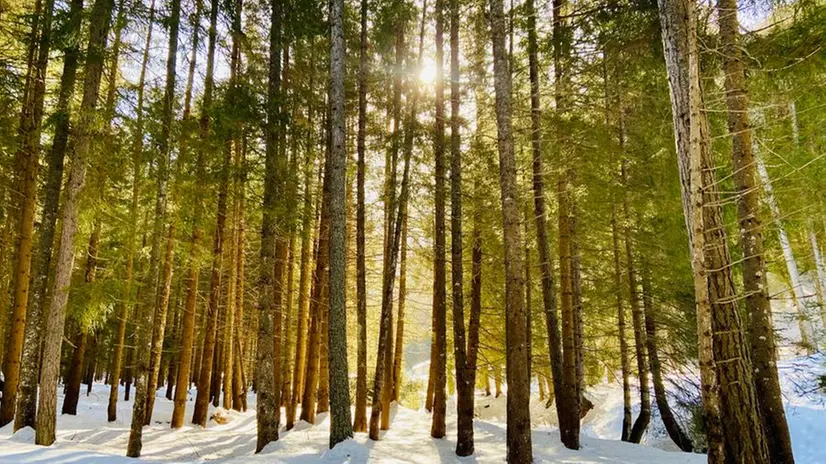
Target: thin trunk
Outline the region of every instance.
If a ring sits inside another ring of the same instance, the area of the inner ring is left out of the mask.
[[[402,374],[402,367],[404,352],[405,315],[407,292],[407,259],[408,249],[407,244],[408,226],[407,211],[405,211],[401,234],[400,253],[398,297],[398,311],[396,329],[396,342],[394,347],[393,366],[392,384],[393,388],[392,400],[398,403],[400,401]]]
[[[517,187],[512,128],[512,111],[511,106],[512,78],[505,47],[505,24],[502,0],[490,0],[491,37],[493,42],[495,103],[498,137],[499,165],[504,243],[506,328],[508,394],[507,399],[507,459],[509,463],[532,463],[532,449],[529,406],[530,385],[528,376],[527,331],[527,317],[524,303],[522,245],[519,208],[522,203]]]
[[[826,301],[824,301],[824,291],[826,291],[826,265],[821,254],[816,231],[812,220],[810,217],[808,224],[808,233],[816,268],[816,281],[822,322],[824,327],[826,327]],[[757,363],[756,358],[754,363]]]
[[[637,276],[630,224],[632,220],[629,209],[629,204],[626,194],[623,198],[623,208],[624,224],[623,228],[626,256],[626,263],[629,291],[629,300],[631,308],[636,358],[637,362],[640,397],[640,412],[632,427],[628,440],[633,443],[640,443],[650,421],[651,413],[651,408],[648,369],[648,362],[645,349],[646,341],[646,336],[644,324],[644,315],[638,290]],[[627,161],[623,160],[621,166],[621,174],[622,184],[627,188],[628,184]]]
[[[78,196],[83,190],[94,127],[94,123],[106,48],[106,42],[114,4],[114,0],[96,0],[90,15],[89,42],[86,57],[83,92],[76,129],[72,162],[65,190],[65,198],[61,215],[62,229],[55,264],[55,274],[48,311],[44,315],[44,344],[42,356],[41,378],[37,410],[35,443],[41,445],[50,446],[55,439],[57,384],[59,375],[60,351],[65,321],[65,314],[74,255],[73,251],[78,219]]]
[[[216,224],[213,240],[212,261],[210,280],[210,292],[204,318],[203,344],[201,348],[200,364],[198,368],[197,391],[192,420],[193,424],[205,427],[207,420],[216,337],[219,295],[220,291],[220,274],[226,216],[226,200],[228,184],[228,157],[229,153],[225,153],[222,171],[219,175],[219,189]],[[210,119],[209,112],[212,102],[213,75],[217,20],[219,5],[218,0],[212,0],[210,11],[210,21],[207,63],[207,72],[205,80],[205,94],[200,126],[203,134],[209,134]],[[209,87],[209,96],[205,95]]]
[[[175,98],[177,51],[181,0],[171,0],[170,6],[168,51],[166,66],[166,77],[157,163],[157,190],[149,276],[150,294],[148,300],[155,302],[152,306],[144,307],[138,321],[137,334],[136,391],[127,453],[128,457],[139,457],[142,446],[142,428],[150,418],[155,394],[169,295],[169,284],[171,277],[171,258],[174,226],[170,225],[167,240],[167,252],[162,276],[160,270],[162,255],[161,244],[167,221],[169,167],[171,160],[171,146],[173,110]]]
[[[192,234],[190,240],[186,282],[186,295],[181,326],[180,350],[179,362],[171,423],[171,428],[179,428],[183,426],[185,410],[191,378],[195,337],[199,272],[197,256],[202,234],[200,222],[203,211],[202,202],[195,202],[192,218]],[[205,136],[208,132],[208,119],[206,111],[211,105],[213,80],[215,41],[214,26],[211,25],[207,56],[207,66],[204,87],[204,99],[202,104],[201,135]],[[185,99],[184,120],[189,118],[192,90],[199,38],[199,27],[193,27],[192,47]],[[198,179],[203,178],[205,174],[203,150],[198,150],[196,157],[195,168]],[[202,4],[200,0],[196,3],[195,24],[199,22],[202,11]],[[217,4],[213,3],[214,10]]]
[[[536,27],[536,14],[533,0],[528,0],[526,6],[528,37],[529,69],[531,88],[531,136],[532,158],[532,182],[534,205],[534,217],[536,228],[540,275],[549,351],[549,358],[554,384],[553,395],[556,399],[557,392],[562,392],[562,354],[559,336],[559,327],[554,286],[552,263],[553,259],[547,231],[547,208],[545,204],[544,170],[543,165],[541,139],[541,111],[539,79],[538,49]],[[555,403],[558,419],[565,415],[566,404],[559,398]]]
[[[667,400],[657,346],[656,331],[656,316],[654,310],[649,268],[645,265],[642,276],[643,304],[644,309],[647,352],[652,375],[657,407],[664,425],[669,436],[680,449],[685,452],[693,452],[693,445],[690,438],[684,432],[677,421],[669,405]]]
[[[616,204],[612,210],[612,234],[614,261],[614,283],[617,302],[618,324],[618,336],[620,351],[622,383],[623,389],[623,419],[621,437],[621,441],[629,441],[632,423],[631,398],[631,392],[629,379],[631,369],[628,354],[627,340],[625,335],[626,327],[626,312],[623,304],[621,254],[619,246],[619,236],[617,220],[617,211]]]
[[[390,355],[389,347],[392,343],[392,298],[401,231],[409,195],[410,160],[412,155],[413,143],[418,111],[417,104],[419,95],[417,85],[410,85],[409,105],[405,123],[406,130],[403,148],[404,168],[401,187],[397,203],[393,194],[390,199],[388,221],[392,226],[392,234],[388,234],[388,246],[385,250],[385,266],[382,282],[382,300],[375,374],[373,385],[373,400],[369,425],[369,437],[373,440],[379,440],[379,421],[382,415],[384,388],[392,388],[385,380],[390,377],[386,371],[393,364],[388,363],[386,357]],[[425,17],[427,9],[425,0],[422,5],[422,16],[419,32],[419,49],[416,65],[420,66],[422,61]]]
[[[240,171],[237,193],[237,213],[236,274],[236,332],[235,336],[236,354],[233,393],[234,397],[232,407],[238,411],[247,411],[246,392],[247,387],[246,374],[243,361],[247,351],[242,350],[245,337],[244,310],[245,275],[245,221],[244,217],[245,211],[245,193],[247,177],[246,170],[246,139],[242,137],[242,145],[238,153],[238,163]]]

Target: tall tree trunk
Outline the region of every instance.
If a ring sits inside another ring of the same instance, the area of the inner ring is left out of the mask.
[[[757,179],[749,118],[749,103],[746,91],[745,70],[742,55],[736,0],[722,0],[717,2],[718,21],[723,52],[724,87],[728,112],[728,127],[732,140],[732,155],[733,175],[737,196],[737,209],[740,244],[743,255],[743,280],[747,313],[750,324],[749,331],[756,392],[760,399],[759,407],[768,442],[769,456],[773,463],[794,463],[790,435],[785,415],[776,364],[777,359],[772,317],[768,295]]]
[[[357,377],[355,407],[355,416],[353,426],[353,432],[367,432],[367,324],[365,242],[365,184],[366,168],[365,153],[366,149],[367,99],[367,81],[369,70],[369,62],[367,52],[367,26],[368,4],[367,0],[360,0],[360,43],[359,60],[358,93],[357,172],[357,215],[356,250],[357,322]]]
[[[89,41],[84,72],[84,87],[74,141],[73,157],[67,183],[61,219],[63,225],[60,238],[60,246],[57,252],[52,296],[44,322],[44,344],[42,356],[41,379],[38,400],[35,443],[47,446],[54,443],[57,388],[60,359],[60,349],[65,321],[65,314],[74,255],[73,250],[78,218],[78,197],[84,185],[90,147],[95,129],[95,118],[105,54],[106,42],[114,4],[114,0],[96,0],[90,16]]]
[[[318,374],[316,406],[316,413],[329,412],[329,339],[328,335],[329,319],[329,251],[330,230],[329,201],[329,185],[327,181],[327,174],[330,169],[329,163],[332,138],[329,123],[331,107],[328,87],[328,101],[324,125],[326,134],[325,153],[325,183],[323,189],[321,215],[320,223],[324,232],[324,249],[318,253],[324,252],[323,258],[324,270],[320,280],[319,307],[319,331]]]
[[[330,241],[329,316],[330,402],[330,434],[329,445],[331,449],[338,443],[353,436],[353,432],[351,419],[347,356],[346,291],[346,220],[345,207],[346,163],[347,159],[345,143],[345,49],[343,22],[344,0],[332,0],[331,5],[331,61],[330,65],[331,83],[331,105],[330,128],[331,133],[330,166]]]
[[[281,0],[271,0],[271,16],[267,100],[266,143],[265,175],[261,240],[261,268],[259,284],[259,333],[255,379],[257,391],[257,436],[256,453],[260,452],[268,443],[278,440],[278,431],[280,423],[280,404],[281,320],[280,293],[277,287],[282,279],[275,267],[283,268],[284,242],[277,235],[279,194],[283,192],[285,162],[279,157],[278,144],[281,92]]]
[[[457,443],[455,452],[459,456],[468,456],[474,453],[473,414],[475,379],[467,359],[468,351],[465,328],[464,305],[464,286],[462,215],[462,158],[460,134],[460,108],[461,92],[460,88],[459,39],[460,14],[458,0],[449,0],[450,14],[450,101],[451,107],[450,128],[451,132],[450,145],[451,158],[450,173],[451,219],[451,265],[454,360],[457,385]]]
[[[72,0],[70,7],[67,28],[71,31],[64,47],[64,61],[56,111],[52,116],[55,125],[53,142],[49,153],[47,178],[44,188],[44,203],[40,221],[39,233],[35,257],[31,264],[31,273],[24,341],[21,361],[20,378],[14,428],[34,427],[36,418],[37,386],[39,378],[40,356],[42,341],[42,314],[47,302],[46,295],[54,241],[65,157],[70,128],[69,124],[71,113],[70,102],[74,94],[78,62],[83,4],[83,0]]]
[[[243,360],[246,353],[243,349],[245,336],[244,311],[245,272],[245,221],[244,217],[245,211],[245,192],[247,179],[246,156],[246,139],[242,137],[242,147],[237,153],[240,173],[238,181],[237,198],[237,213],[236,274],[236,332],[235,336],[236,350],[236,356],[233,379],[234,383],[233,390],[234,397],[232,407],[238,411],[247,411],[246,395],[247,383]]]
[[[11,203],[19,205],[16,211],[16,247],[12,272],[12,309],[9,334],[6,340],[3,369],[4,380],[2,400],[0,404],[0,427],[14,420],[21,369],[21,357],[23,352],[27,321],[27,309],[31,274],[32,252],[38,169],[45,90],[45,83],[51,43],[51,24],[55,0],[37,0],[27,54],[27,70],[20,121],[17,136],[20,143],[14,156],[16,176]],[[29,324],[36,324],[30,332],[42,328],[37,314],[33,314]]]
[[[197,255],[202,235],[201,218],[203,211],[202,202],[196,202],[192,216],[192,234],[190,240],[186,282],[186,296],[181,324],[180,355],[171,423],[171,428],[179,428],[183,426],[185,410],[192,371],[197,309],[199,270]],[[200,126],[200,133],[202,137],[208,136],[209,126],[208,110],[212,106],[214,62],[216,35],[215,30],[217,18],[217,1],[213,0],[211,7],[206,69]],[[192,48],[184,109],[184,119],[189,119],[192,86],[197,55],[197,47],[199,39],[199,27],[193,27]],[[200,148],[196,154],[195,169],[199,180],[205,176],[204,153]],[[196,3],[195,22],[198,22],[202,13],[202,5],[200,1]],[[199,359],[194,364],[199,367]]]
[[[373,400],[369,425],[369,437],[373,440],[379,440],[379,421],[383,413],[385,388],[392,389],[387,380],[392,378],[386,371],[393,368],[386,358],[392,353],[389,349],[392,343],[392,298],[402,225],[406,211],[409,193],[410,161],[412,154],[415,129],[418,111],[417,105],[419,94],[416,84],[411,84],[405,125],[406,129],[403,145],[404,168],[401,187],[397,202],[394,194],[389,196],[387,220],[389,224],[388,245],[385,249],[385,265],[382,278],[382,304],[379,328],[379,340],[377,350],[376,367],[373,385]],[[426,0],[424,0],[422,6],[422,16],[419,32],[419,49],[416,65],[420,66],[422,61],[425,17],[427,9]],[[391,180],[394,176],[395,169],[391,169]],[[397,36],[397,54],[400,49]]]
[[[822,322],[824,327],[826,327],[826,299],[823,292],[826,291],[826,263],[823,259],[818,242],[816,230],[812,219],[810,218],[808,222],[808,233],[816,270],[816,281]],[[755,358],[755,364],[758,362]]]
[[[760,420],[748,350],[744,338],[735,297],[724,228],[711,155],[708,123],[702,108],[696,30],[697,20],[695,3],[685,0],[660,0],[659,5],[666,64],[669,80],[676,141],[681,178],[683,207],[686,216],[692,255],[697,312],[702,395],[706,417],[710,462],[769,462],[766,441]],[[726,419],[724,425],[719,421],[724,412]]]
[[[447,358],[446,309],[446,299],[445,220],[445,185],[444,134],[445,130],[444,105],[444,82],[443,67],[444,61],[443,40],[445,0],[436,0],[435,13],[436,18],[435,35],[436,44],[435,111],[434,153],[435,163],[435,226],[434,259],[433,310],[434,314],[435,358],[430,359],[434,366],[434,398],[431,431],[431,436],[435,438],[445,437],[446,393],[446,364]]]
[[[301,254],[298,303],[298,316],[296,340],[296,350],[293,380],[291,414],[288,414],[286,424],[287,430],[291,429],[294,423],[297,406],[304,393],[305,368],[307,361],[309,330],[310,281],[313,275],[310,268],[313,254],[313,241],[314,217],[312,195],[313,185],[312,181],[314,168],[312,133],[313,133],[313,110],[312,105],[308,105],[308,126],[305,156],[304,177],[304,199],[302,215],[302,225]],[[312,88],[313,74],[311,70],[310,81],[310,88]]]
[[[534,216],[536,227],[540,274],[549,351],[549,357],[554,385],[554,397],[559,398],[555,403],[558,418],[564,416],[567,405],[561,401],[556,392],[562,392],[562,355],[559,332],[552,264],[553,259],[547,231],[547,209],[545,202],[544,174],[541,140],[541,111],[539,81],[538,49],[536,29],[536,14],[533,0],[528,0],[526,6],[528,37],[529,71],[531,86],[531,137],[532,159],[532,181],[534,204]]]
[[[499,165],[504,243],[505,279],[507,370],[508,393],[507,398],[507,459],[509,463],[532,463],[532,450],[529,407],[530,385],[528,375],[528,356],[526,351],[527,335],[527,318],[524,304],[522,246],[519,206],[521,202],[516,180],[516,167],[513,144],[511,97],[512,86],[511,73],[505,48],[505,24],[502,0],[490,0],[491,37],[493,42],[495,103],[498,137]]]
[[[159,144],[159,156],[157,160],[157,192],[149,274],[150,294],[147,300],[155,302],[152,306],[144,307],[137,323],[137,335],[136,391],[127,453],[128,457],[139,457],[142,445],[142,428],[150,417],[157,384],[157,370],[159,366],[169,294],[169,284],[171,277],[171,261],[167,265],[165,260],[163,275],[160,271],[162,256],[161,244],[167,220],[167,204],[173,109],[175,95],[177,52],[180,12],[180,0],[170,0],[169,32],[166,77]],[[174,227],[170,225],[167,247],[167,255],[171,258]]]
[[[218,308],[220,293],[220,278],[226,218],[229,167],[231,154],[230,150],[225,150],[222,171],[219,175],[219,188],[215,231],[213,240],[212,265],[210,280],[210,290],[207,307],[204,316],[204,335],[200,366],[198,374],[196,402],[194,408],[192,422],[197,425],[206,426],[211,389],[211,385],[215,355],[218,318]],[[210,16],[209,47],[213,49],[214,23],[213,18],[217,17],[218,9],[217,0],[213,0]],[[204,114],[204,119],[209,119],[208,114]],[[209,122],[201,122],[208,127]]]
[[[618,320],[618,335],[620,351],[622,381],[623,391],[623,419],[621,437],[621,441],[629,441],[632,423],[631,398],[631,392],[629,379],[631,370],[628,355],[627,341],[625,335],[625,330],[626,324],[625,317],[625,309],[623,303],[621,257],[619,245],[619,234],[618,230],[616,204],[612,210],[612,232],[614,263],[614,283],[617,302]]]

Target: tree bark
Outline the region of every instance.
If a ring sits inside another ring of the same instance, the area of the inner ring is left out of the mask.
[[[355,416],[353,426],[353,432],[367,432],[367,326],[365,242],[365,187],[366,165],[365,159],[366,143],[367,91],[367,81],[369,70],[369,62],[367,52],[367,26],[368,4],[367,0],[360,0],[360,43],[359,60],[358,93],[357,172],[357,215],[356,250],[357,322],[357,379],[355,405]]]
[[[758,412],[751,363],[743,334],[734,292],[725,234],[711,155],[708,123],[702,108],[696,29],[696,4],[686,0],[660,0],[659,5],[666,64],[669,79],[675,135],[681,179],[683,208],[687,219],[692,257],[700,350],[701,384],[708,436],[710,462],[769,462],[765,438]],[[726,419],[724,425],[719,421],[724,412]]]
[[[506,324],[507,368],[508,393],[507,398],[507,459],[509,463],[532,463],[532,450],[529,405],[530,386],[528,377],[527,332],[527,318],[524,304],[522,246],[519,206],[519,192],[517,186],[513,143],[511,97],[512,86],[511,73],[505,48],[505,24],[502,0],[490,0],[491,37],[493,42],[495,105],[498,134],[499,165],[504,243]]]
[[[73,158],[67,182],[61,219],[63,226],[56,258],[52,298],[45,317],[40,389],[38,399],[35,442],[40,445],[49,446],[55,441],[56,403],[60,358],[60,349],[65,321],[65,314],[74,255],[73,248],[77,228],[78,212],[78,197],[84,185],[90,147],[95,129],[95,116],[108,33],[114,0],[96,0],[90,16],[89,42],[84,70],[84,85],[74,143]]]
[[[614,282],[617,302],[618,322],[618,335],[620,351],[621,368],[623,392],[623,419],[621,437],[621,441],[629,441],[632,423],[631,394],[629,378],[631,369],[628,354],[627,341],[625,335],[626,322],[622,294],[622,280],[621,257],[619,245],[619,234],[618,230],[616,204],[612,210],[612,233],[614,260]]]
[[[737,209],[740,244],[743,255],[743,280],[747,315],[750,322],[749,335],[757,395],[771,462],[790,464],[794,462],[790,435],[785,415],[776,365],[776,350],[771,309],[768,295],[759,200],[759,193],[748,111],[749,107],[745,78],[745,66],[743,62],[736,0],[720,0],[717,4],[718,21],[723,55],[724,86],[728,113],[728,127],[732,140],[732,159],[734,184],[737,191]]]
[[[39,233],[35,257],[31,264],[31,274],[23,349],[22,353],[15,423],[15,430],[25,427],[35,427],[37,395],[43,327],[42,314],[47,302],[46,295],[54,241],[65,157],[70,128],[69,123],[71,115],[70,102],[74,94],[78,64],[83,4],[83,0],[72,0],[70,7],[67,28],[71,32],[64,47],[64,62],[56,111],[52,116],[55,125],[54,136],[48,159],[48,169],[44,192],[44,202],[40,220]]]
[[[2,400],[0,404],[0,427],[14,420],[26,328],[31,269],[38,168],[45,90],[45,83],[51,43],[51,25],[55,0],[37,0],[27,53],[27,72],[22,102],[23,102],[17,136],[20,141],[14,156],[16,176],[11,204],[18,204],[16,215],[16,247],[12,272],[12,311],[9,325],[10,331],[6,340],[3,369],[4,380]],[[41,326],[37,315],[33,314],[30,321],[38,330]]]

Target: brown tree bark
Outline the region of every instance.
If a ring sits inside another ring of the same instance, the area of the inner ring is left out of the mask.
[[[433,309],[434,314],[435,358],[431,358],[434,368],[434,396],[431,432],[431,437],[440,438],[445,437],[446,393],[446,372],[447,350],[446,317],[446,267],[445,252],[446,247],[445,228],[445,185],[444,134],[445,130],[444,103],[444,85],[443,66],[444,60],[443,41],[444,19],[444,0],[436,0],[435,13],[436,18],[435,35],[436,46],[435,109],[434,155],[435,161],[435,225],[434,258]]]
[[[62,407],[61,414],[76,415],[82,377],[88,337],[88,333],[87,329],[79,326],[79,330],[74,339],[74,348],[66,376],[64,400]]]
[[[731,272],[731,261],[728,251],[711,155],[708,123],[704,112],[700,87],[699,60],[696,32],[697,19],[696,4],[686,0],[660,0],[659,6],[666,65],[669,79],[675,136],[681,179],[683,208],[686,216],[692,255],[698,326],[701,387],[708,437],[710,462],[769,462],[768,449],[757,406],[752,367],[742,331]],[[726,418],[725,424],[720,422],[723,413]]]
[[[355,407],[355,416],[353,426],[353,432],[367,432],[367,326],[365,241],[365,187],[366,165],[365,161],[366,141],[367,91],[367,79],[369,71],[369,62],[367,52],[367,26],[368,4],[367,0],[360,0],[360,39],[358,89],[357,175],[357,191],[356,248],[357,326],[357,377]]]
[[[408,111],[405,122],[406,129],[403,145],[404,168],[400,192],[397,200],[394,194],[388,195],[387,214],[388,229],[387,246],[385,250],[385,263],[382,282],[382,307],[381,311],[375,375],[373,385],[373,400],[369,425],[369,435],[372,440],[379,440],[380,420],[384,409],[385,389],[392,389],[392,385],[387,385],[392,378],[387,371],[393,367],[387,358],[392,354],[392,298],[400,240],[401,231],[409,195],[410,167],[417,114],[418,90],[417,85],[410,85],[410,90]],[[419,46],[417,64],[419,67],[422,61],[425,17],[427,9],[426,0],[422,7],[422,16],[419,32]],[[397,37],[397,55],[403,46],[398,43],[400,33]],[[391,169],[391,180],[395,177],[395,169]],[[392,187],[389,192],[395,192]]]
[[[504,243],[507,352],[507,381],[508,385],[507,406],[507,459],[509,463],[532,463],[532,449],[529,408],[530,387],[528,373],[528,356],[526,351],[527,335],[527,319],[524,303],[522,245],[519,208],[520,202],[516,179],[516,165],[514,157],[511,102],[512,78],[505,47],[505,24],[502,0],[490,0],[491,37],[493,42],[495,105],[498,134],[499,165]]]
[[[618,336],[620,351],[621,369],[623,392],[623,419],[621,437],[621,441],[629,441],[632,424],[631,395],[630,383],[629,379],[631,370],[625,333],[626,329],[626,312],[623,303],[621,254],[619,244],[619,236],[616,204],[612,209],[612,218],[611,222],[614,263],[614,283],[617,303],[618,325]]]
[[[399,266],[398,305],[398,310],[396,328],[396,337],[394,349],[392,380],[392,401],[399,402],[400,400],[402,373],[402,368],[404,349],[405,315],[407,292],[407,256],[408,252],[407,241],[408,228],[407,211],[405,211],[401,234]]]
[[[65,191],[65,197],[61,218],[63,226],[56,258],[52,297],[47,311],[44,315],[44,344],[42,356],[41,379],[38,400],[35,443],[41,445],[49,446],[55,441],[56,403],[60,358],[60,349],[65,321],[65,314],[74,255],[73,249],[78,217],[78,197],[84,186],[89,153],[95,126],[94,122],[106,47],[106,43],[114,0],[96,0],[91,12],[88,45],[84,70],[83,96],[79,110],[79,119],[76,129],[72,162]]]
[[[661,365],[658,354],[656,330],[656,315],[653,305],[652,289],[648,266],[644,266],[642,276],[643,304],[645,320],[646,342],[647,351],[655,394],[655,400],[663,423],[669,436],[682,451],[693,452],[693,445],[691,440],[682,429],[676,419],[668,403],[662,373]]]
[[[190,240],[186,282],[186,297],[183,312],[180,347],[181,348],[171,423],[171,428],[179,428],[183,426],[186,403],[193,370],[193,351],[196,347],[195,333],[197,310],[199,267],[196,257],[202,236],[201,221],[203,206],[201,202],[196,202],[192,215],[193,230]],[[199,133],[205,138],[209,130],[208,110],[212,106],[215,45],[216,45],[216,27],[213,18],[217,21],[217,1],[213,1],[211,8],[207,55],[206,72],[204,82],[204,93],[201,110]],[[188,119],[191,100],[191,92],[196,62],[199,28],[194,26],[193,31],[191,58],[185,100],[185,111],[184,120]],[[204,155],[203,150],[197,150],[195,166],[198,179],[205,176]],[[202,12],[202,5],[200,1],[196,5],[195,17],[199,19]],[[200,366],[200,360],[196,356],[195,365]]]
[[[27,70],[20,121],[17,134],[19,142],[14,158],[16,177],[12,194],[12,204],[18,204],[16,215],[16,245],[12,273],[12,311],[5,351],[3,369],[4,381],[2,401],[0,405],[0,427],[14,420],[21,369],[21,361],[26,330],[27,310],[28,303],[36,201],[37,180],[45,90],[45,83],[51,43],[51,25],[55,0],[37,0],[35,8],[27,53]],[[31,322],[40,328],[36,315]]]
[[[733,177],[736,190],[739,237],[743,255],[743,277],[746,312],[750,323],[749,336],[756,390],[763,425],[768,442],[769,456],[773,463],[794,463],[789,427],[786,420],[776,363],[777,356],[771,309],[768,295],[759,200],[760,192],[757,180],[756,161],[752,146],[748,96],[746,92],[745,69],[742,55],[738,17],[738,8],[736,0],[722,0],[717,3],[718,19],[725,77],[724,85],[728,114],[728,127],[732,140],[732,153]]]
[[[14,428],[34,427],[36,418],[37,386],[39,380],[40,354],[42,343],[42,314],[47,302],[46,297],[58,211],[64,164],[70,129],[69,122],[71,115],[70,102],[74,94],[78,64],[83,4],[82,0],[75,0],[70,3],[69,17],[66,28],[71,32],[69,38],[65,40],[63,69],[56,111],[52,116],[55,125],[53,142],[48,157],[48,168],[44,192],[44,202],[40,220],[37,251],[31,265],[31,277],[23,348]],[[118,42],[116,37],[116,43],[112,52],[117,55]]]

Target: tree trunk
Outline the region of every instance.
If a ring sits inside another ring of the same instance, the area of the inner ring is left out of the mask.
[[[686,0],[661,0],[659,5],[666,64],[668,72],[681,181],[683,206],[689,231],[697,311],[701,384],[709,446],[709,462],[722,462],[726,458],[732,462],[769,462],[766,443],[758,412],[750,359],[743,335],[734,291],[724,228],[711,155],[708,123],[702,108],[696,30],[696,4]],[[724,411],[726,419],[724,425],[719,421]]]
[[[645,349],[646,342],[644,322],[644,315],[637,286],[637,277],[633,251],[632,235],[630,225],[631,218],[627,196],[623,196],[624,234],[626,257],[626,262],[629,290],[629,300],[631,308],[636,357],[637,361],[640,396],[640,412],[632,427],[628,440],[633,443],[640,443],[650,421],[651,411],[650,392],[648,374],[648,362]],[[623,186],[628,187],[627,161],[623,160],[621,164],[621,175]]]
[[[619,244],[619,235],[618,230],[616,205],[612,210],[612,233],[614,260],[614,283],[617,302],[618,320],[618,335],[620,351],[621,366],[623,393],[623,419],[621,437],[621,441],[629,441],[632,423],[631,398],[630,384],[629,379],[631,370],[628,355],[627,341],[625,335],[625,329],[626,325],[622,294],[622,281],[621,258]]]
[[[759,407],[768,442],[769,456],[773,463],[794,463],[791,440],[783,406],[782,396],[776,366],[776,350],[771,309],[768,296],[759,201],[759,193],[749,118],[749,104],[746,92],[745,69],[742,56],[736,0],[722,0],[717,3],[718,22],[723,53],[724,86],[728,113],[728,127],[732,140],[732,159],[734,184],[737,191],[737,209],[740,244],[743,255],[743,281],[748,319],[751,323],[749,332],[756,390],[759,400]]]
[[[400,400],[402,373],[402,369],[404,346],[405,316],[407,289],[407,240],[408,228],[407,211],[405,211],[402,229],[400,247],[400,253],[398,297],[398,311],[396,329],[396,342],[394,348],[393,364],[392,387],[392,400],[398,403]]]
[[[261,239],[261,267],[259,285],[259,338],[256,356],[257,428],[256,454],[269,443],[279,439],[278,431],[280,423],[280,403],[281,319],[280,292],[281,274],[285,252],[284,240],[278,236],[278,215],[279,195],[283,192],[285,161],[279,155],[278,144],[281,92],[281,0],[271,0],[270,48],[268,71],[265,174]]]
[[[180,355],[171,423],[171,428],[179,428],[183,426],[185,410],[192,373],[195,332],[197,308],[199,270],[197,255],[202,235],[201,218],[203,211],[202,202],[196,202],[192,216],[193,229],[190,241],[186,281],[187,290],[181,325]],[[213,1],[211,7],[206,69],[204,84],[204,94],[200,119],[200,137],[207,137],[209,129],[208,111],[212,104],[214,58],[216,41],[215,24],[217,20],[217,1]],[[188,118],[191,99],[191,92],[197,54],[198,36],[199,27],[193,27],[192,50],[185,102],[185,115],[184,120]],[[199,179],[205,176],[204,155],[203,150],[198,150],[195,163],[195,170]],[[201,18],[200,1],[194,17]],[[196,360],[194,365],[199,366],[200,360]],[[196,192],[200,189],[196,182]]]
[[[74,348],[65,382],[66,389],[61,414],[76,415],[81,383],[83,372],[84,361],[88,337],[88,333],[86,328],[81,327],[74,340]]]
[[[17,134],[19,142],[15,156],[16,181],[11,196],[14,200],[10,203],[19,205],[16,211],[16,234],[17,238],[12,271],[12,311],[5,351],[3,369],[4,380],[2,400],[0,404],[0,427],[14,420],[21,369],[21,357],[23,353],[27,316],[36,201],[37,179],[45,90],[45,83],[51,43],[51,24],[55,0],[36,1],[27,57],[27,70],[20,121]],[[29,332],[33,334],[42,327],[37,314],[30,316],[30,324],[37,324]]]
[[[330,412],[330,449],[342,441],[353,436],[353,432],[351,419],[347,356],[346,291],[346,233],[345,194],[347,157],[345,143],[345,47],[343,23],[344,0],[332,0],[331,5],[331,61],[330,65],[331,83],[331,105],[330,128],[331,133],[330,166],[330,243],[329,318]]]
[[[505,48],[505,24],[502,0],[490,0],[491,35],[493,44],[495,96],[495,105],[498,133],[498,146],[504,244],[505,277],[506,281],[505,289],[507,349],[507,381],[509,389],[507,399],[507,459],[509,463],[532,463],[532,450],[529,405],[530,388],[528,375],[527,334],[527,318],[524,304],[522,246],[519,206],[519,192],[517,186],[512,132],[511,95],[512,88],[511,73]]]
[[[367,91],[367,81],[369,70],[369,62],[367,52],[367,26],[368,4],[367,0],[360,0],[360,39],[358,89],[359,98],[358,104],[357,161],[357,203],[356,262],[357,310],[357,377],[355,407],[355,416],[353,426],[353,432],[367,432],[367,327],[365,241],[365,187],[366,165],[365,159],[366,143]]]
[[[137,334],[136,391],[127,453],[128,457],[139,457],[142,445],[142,428],[150,417],[157,385],[157,370],[159,366],[169,294],[169,284],[171,277],[171,261],[165,260],[163,276],[159,275],[162,256],[161,244],[167,220],[167,195],[171,154],[171,134],[176,78],[176,65],[180,12],[180,0],[172,0],[170,6],[166,83],[164,94],[157,166],[157,192],[149,274],[150,294],[147,299],[154,302],[152,306],[144,307],[138,321]],[[174,227],[170,225],[170,234],[167,238],[167,255],[171,258]]]
[[[55,125],[53,142],[49,153],[47,178],[44,188],[44,201],[39,228],[39,233],[35,257],[31,264],[31,273],[24,341],[21,362],[16,414],[14,427],[16,431],[24,427],[35,427],[37,398],[43,323],[42,319],[43,309],[47,304],[46,295],[56,226],[66,150],[69,136],[71,111],[70,102],[74,94],[78,62],[83,4],[83,0],[72,0],[70,7],[67,29],[71,32],[64,46],[64,61],[56,111],[52,116]]]
[[[84,74],[84,85],[74,143],[73,159],[68,177],[61,219],[63,225],[55,263],[55,271],[50,303],[44,319],[44,344],[42,356],[41,379],[38,400],[35,443],[40,445],[49,446],[55,441],[55,435],[57,384],[59,375],[60,349],[65,321],[65,314],[74,255],[73,249],[78,217],[78,196],[83,189],[94,128],[94,121],[103,68],[107,37],[114,5],[113,0],[96,0],[91,12],[88,44]]]
[[[387,217],[392,231],[387,238],[388,245],[385,249],[385,265],[382,282],[382,305],[380,321],[375,374],[373,386],[373,400],[369,425],[369,437],[373,440],[379,440],[379,421],[382,417],[384,406],[384,388],[392,389],[392,385],[387,385],[388,379],[393,380],[386,370],[393,368],[386,358],[392,353],[389,349],[392,343],[392,298],[402,225],[404,220],[409,194],[410,161],[412,154],[414,135],[417,118],[418,86],[412,85],[410,89],[408,112],[405,123],[406,130],[403,145],[404,168],[401,187],[397,202],[394,195],[390,195],[387,209],[388,213]],[[427,8],[426,1],[422,5],[422,16],[419,32],[419,47],[417,65],[421,65],[422,60],[425,16]],[[397,54],[400,48],[397,34]]]
[[[657,407],[664,425],[669,436],[682,451],[693,452],[693,445],[690,438],[684,432],[675,418],[667,400],[659,357],[657,349],[656,330],[657,321],[653,305],[653,298],[648,267],[644,266],[642,280],[643,304],[645,320],[646,342],[647,351],[653,382]]]

